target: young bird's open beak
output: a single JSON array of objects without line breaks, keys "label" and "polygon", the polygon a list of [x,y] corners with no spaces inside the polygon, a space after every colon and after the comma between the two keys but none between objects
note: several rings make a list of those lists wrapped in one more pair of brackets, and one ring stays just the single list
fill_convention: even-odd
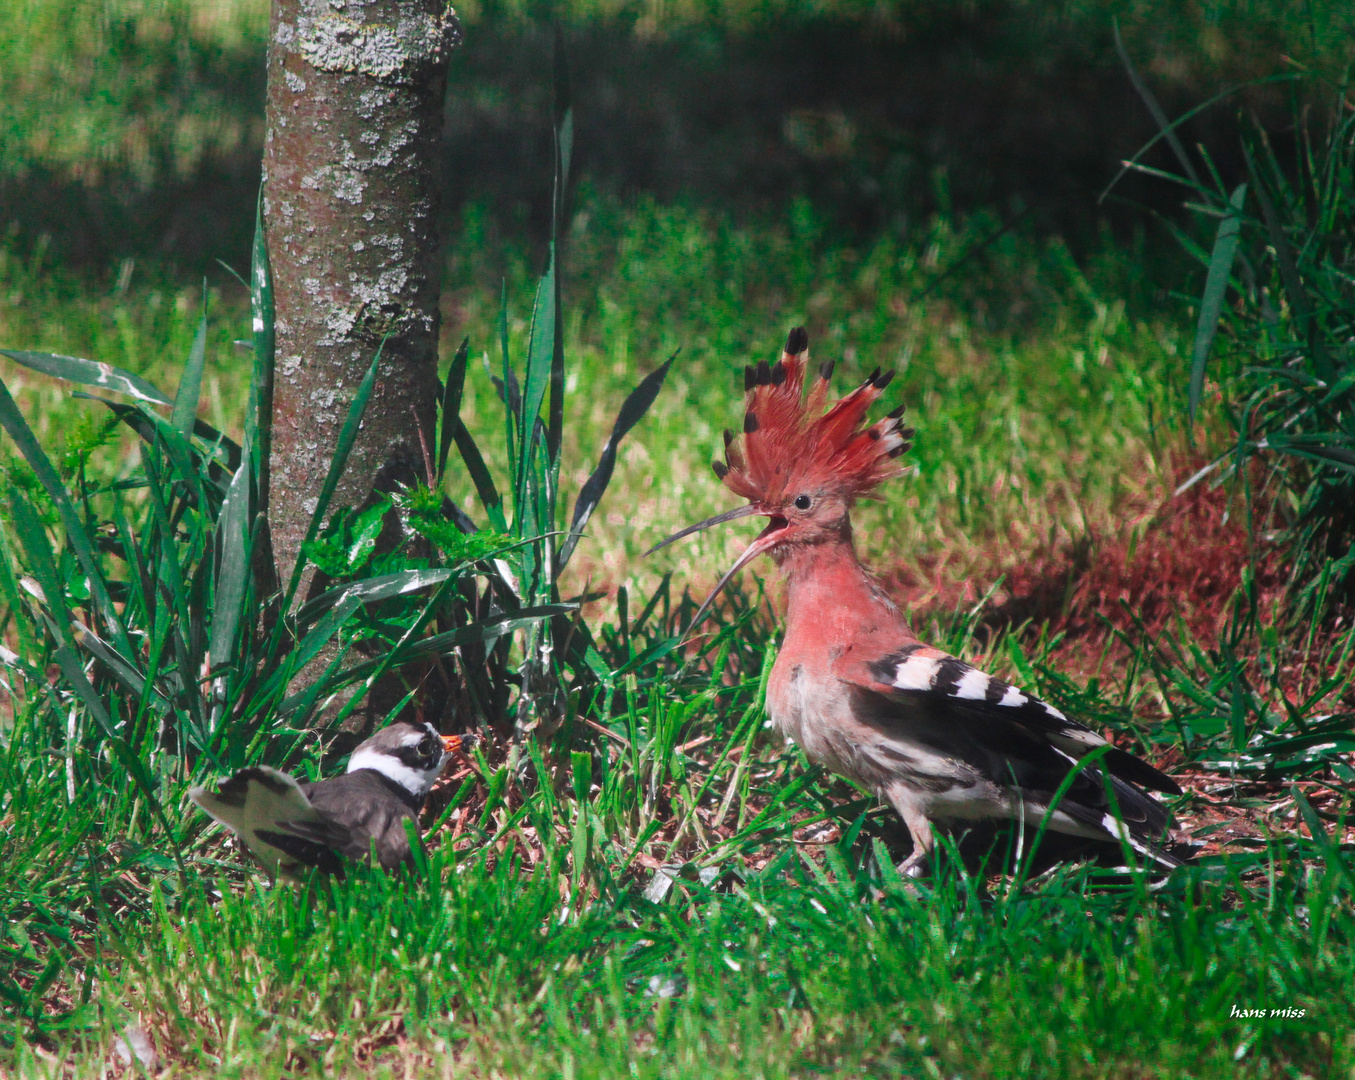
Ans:
[{"label": "young bird's open beak", "polygon": [[442,735],[444,748],[447,753],[455,755],[464,753],[476,740],[476,736],[471,734],[463,735]]},{"label": "young bird's open beak", "polygon": [[[683,635],[687,636],[697,626],[708,611],[713,602],[735,573],[757,556],[769,550],[776,542],[787,523],[785,519],[770,514],[771,520],[768,525],[740,556],[719,581],[711,593],[700,607]],[[714,525],[741,518],[766,513],[750,503],[710,518],[681,530],[665,539],[645,553],[645,557],[679,539]]]}]

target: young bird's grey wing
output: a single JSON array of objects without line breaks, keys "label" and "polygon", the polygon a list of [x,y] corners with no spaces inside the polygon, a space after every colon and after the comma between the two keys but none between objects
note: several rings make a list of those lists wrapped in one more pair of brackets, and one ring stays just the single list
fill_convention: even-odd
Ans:
[{"label": "young bird's grey wing", "polygon": [[[282,824],[311,823],[322,827],[324,819],[311,804],[301,786],[291,776],[266,766],[255,766],[240,770],[219,785],[215,791],[205,787],[193,787],[188,794],[189,799],[215,819],[233,830],[249,850],[273,877],[288,873],[297,856],[287,848],[294,845],[278,845],[275,834],[291,830]],[[301,861],[313,866],[309,859]]]},{"label": "young bird's grey wing", "polygon": [[411,819],[417,824],[417,801],[388,778],[371,770],[362,770],[309,786],[308,794],[313,807],[322,814],[332,829],[342,829],[347,840],[339,849],[349,858],[362,859],[368,856],[374,842],[379,863],[387,869],[392,869],[409,859],[411,853],[404,822]]},{"label": "young bird's grey wing", "polygon": [[[356,834],[352,828],[333,820],[328,813],[312,805],[318,816],[277,822],[276,830],[268,832],[263,838],[288,854],[301,864],[318,868],[325,873],[343,876],[343,857],[363,858],[367,851],[365,838]],[[304,789],[314,785],[302,785]]]},{"label": "young bird's grey wing", "polygon": [[293,829],[292,823],[285,823],[285,827],[277,830],[261,829],[257,832],[258,838],[285,854],[289,860],[285,867],[286,872],[295,874],[302,866],[314,867],[323,873],[344,877],[342,858],[331,844],[309,839]]}]

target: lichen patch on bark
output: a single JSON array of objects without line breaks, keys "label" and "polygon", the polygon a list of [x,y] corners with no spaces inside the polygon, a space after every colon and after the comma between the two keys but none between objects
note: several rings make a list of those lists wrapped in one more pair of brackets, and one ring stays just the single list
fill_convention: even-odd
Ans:
[{"label": "lichen patch on bark", "polygon": [[348,14],[328,12],[316,18],[303,18],[298,21],[301,54],[315,68],[323,71],[360,73],[385,82],[417,81],[424,68],[433,65],[460,41],[460,28],[454,12],[449,6],[441,13],[406,11],[393,23],[369,22]]}]

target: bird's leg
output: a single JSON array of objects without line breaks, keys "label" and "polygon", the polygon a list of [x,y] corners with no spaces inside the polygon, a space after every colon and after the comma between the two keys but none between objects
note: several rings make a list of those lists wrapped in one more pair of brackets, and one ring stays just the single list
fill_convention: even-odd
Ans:
[{"label": "bird's leg", "polygon": [[913,851],[897,868],[900,875],[905,877],[918,878],[924,875],[927,862],[934,846],[934,836],[930,821],[923,812],[908,799],[891,799],[909,831],[913,844]]}]

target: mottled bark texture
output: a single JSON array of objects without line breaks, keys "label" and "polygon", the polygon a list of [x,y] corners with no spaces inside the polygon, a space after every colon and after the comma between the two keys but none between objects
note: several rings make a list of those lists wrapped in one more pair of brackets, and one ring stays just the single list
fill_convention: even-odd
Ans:
[{"label": "mottled bark texture", "polygon": [[264,157],[264,217],[275,288],[276,353],[269,517],[282,581],[290,575],[353,395],[383,339],[385,343],[373,396],[332,507],[360,506],[373,489],[424,476],[420,430],[431,444],[439,323],[441,138],[448,59],[461,37],[457,16],[445,0],[273,0],[268,56],[267,127]]}]

